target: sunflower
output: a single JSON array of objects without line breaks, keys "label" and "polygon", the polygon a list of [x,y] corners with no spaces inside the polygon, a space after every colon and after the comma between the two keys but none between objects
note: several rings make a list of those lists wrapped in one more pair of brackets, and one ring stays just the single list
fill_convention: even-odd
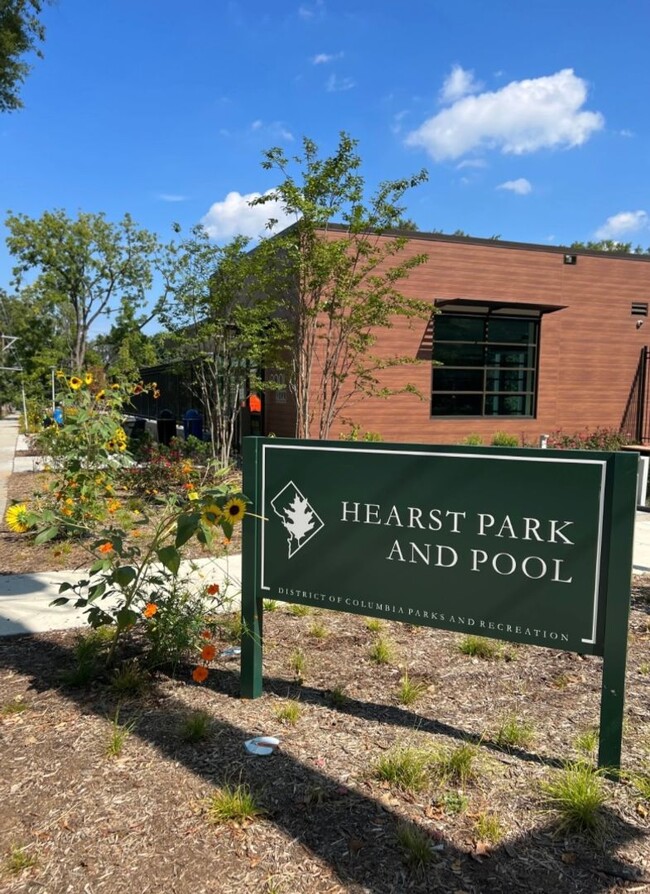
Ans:
[{"label": "sunflower", "polygon": [[225,504],[223,512],[226,519],[232,523],[240,522],[246,511],[246,503],[243,499],[236,497],[230,500]]},{"label": "sunflower", "polygon": [[105,389],[101,389],[96,395],[96,399],[100,401],[105,399],[106,395]]},{"label": "sunflower", "polygon": [[215,504],[209,504],[203,507],[202,515],[203,521],[212,526],[218,523],[222,517],[222,512],[219,506]]},{"label": "sunflower", "polygon": [[93,377],[91,373],[86,373],[84,377],[84,381],[86,385],[90,385],[93,381]]},{"label": "sunflower", "polygon": [[6,512],[6,523],[10,530],[17,533],[25,533],[31,526],[28,513],[27,505],[24,503],[16,503],[9,507]]},{"label": "sunflower", "polygon": [[76,376],[72,376],[69,380],[69,384],[72,389],[76,391],[80,389],[83,383],[81,379]]},{"label": "sunflower", "polygon": [[111,391],[112,389],[114,391],[119,390],[120,386],[119,384],[115,383],[111,385]]}]

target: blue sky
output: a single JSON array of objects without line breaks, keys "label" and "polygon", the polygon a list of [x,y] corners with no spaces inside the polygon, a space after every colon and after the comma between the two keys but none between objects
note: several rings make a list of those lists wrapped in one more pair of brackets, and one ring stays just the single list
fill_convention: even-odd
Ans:
[{"label": "blue sky", "polygon": [[[303,134],[315,140],[325,153],[334,149],[341,129],[358,139],[368,185],[427,168],[430,180],[410,196],[407,212],[422,230],[464,231],[477,236],[553,245],[604,237],[650,246],[650,123],[648,112],[650,5],[647,0],[525,0],[371,0],[184,0],[57,0],[43,15],[47,31],[43,60],[37,60],[22,92],[25,110],[0,116],[0,220],[9,209],[36,217],[46,210],[102,212],[115,221],[129,211],[137,222],[169,240],[175,220],[185,228],[202,221],[219,242],[239,231],[254,235],[264,223],[247,205],[248,197],[274,187],[275,177],[260,167],[263,150],[277,144],[297,153]],[[0,224],[0,286],[9,286],[11,259],[3,242],[7,231]]]}]

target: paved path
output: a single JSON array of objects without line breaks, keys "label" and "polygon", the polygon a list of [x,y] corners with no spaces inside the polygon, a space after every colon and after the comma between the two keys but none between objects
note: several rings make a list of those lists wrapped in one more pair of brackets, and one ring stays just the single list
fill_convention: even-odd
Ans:
[{"label": "paved path", "polygon": [[[85,621],[82,611],[63,607],[51,607],[50,602],[57,597],[60,583],[75,578],[74,573],[62,571],[33,574],[0,574],[0,636],[28,632],[38,632],[81,626]],[[18,433],[18,417],[0,418],[0,518],[5,516],[7,483],[12,471],[33,471],[40,463],[35,458],[15,456],[16,445],[23,439]],[[219,583],[222,589],[228,584],[231,594],[238,592],[241,578],[241,556],[233,555],[224,560],[208,559],[194,564],[184,563],[181,571],[192,585],[201,586],[208,583]],[[636,515],[633,570],[637,573],[650,573],[650,512],[638,511]],[[83,576],[78,572],[75,579],[79,579]]]}]

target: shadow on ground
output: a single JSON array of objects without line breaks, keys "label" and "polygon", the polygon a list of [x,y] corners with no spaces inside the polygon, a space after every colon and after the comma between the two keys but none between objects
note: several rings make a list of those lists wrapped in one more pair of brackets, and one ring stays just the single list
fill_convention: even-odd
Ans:
[{"label": "shadow on ground", "polygon": [[[606,836],[598,843],[582,838],[570,842],[576,861],[567,866],[561,857],[567,850],[566,840],[555,835],[549,822],[492,850],[486,857],[441,838],[433,861],[419,874],[405,869],[397,842],[397,830],[404,822],[397,812],[357,789],[343,787],[337,781],[281,752],[266,761],[246,756],[241,743],[255,734],[250,730],[218,720],[219,750],[206,765],[198,749],[183,746],[169,735],[170,718],[187,716],[187,706],[166,689],[164,700],[155,698],[155,686],[144,713],[136,701],[121,704],[121,721],[138,720],[133,734],[154,746],[164,758],[178,762],[213,786],[240,779],[262,794],[268,820],[327,865],[348,891],[381,894],[404,892],[493,892],[534,891],[540,894],[566,892],[588,894],[625,889],[627,883],[640,880],[637,869],[615,859],[611,852],[643,834],[610,810],[606,812]],[[60,671],[75,666],[72,651],[54,642],[14,636],[0,642],[0,667],[29,677],[31,689],[42,692],[56,689],[85,713],[105,717],[116,709],[118,701],[107,692],[91,695],[86,690],[60,689]],[[393,707],[349,700],[342,710],[377,723],[398,724],[412,729],[416,714]],[[239,683],[237,671],[214,672],[210,686],[236,699]],[[420,728],[460,739],[469,739],[462,731],[417,716]],[[327,693],[308,687],[300,687],[301,700],[327,705]],[[303,792],[318,792],[318,810],[296,800],[296,783]],[[287,681],[265,680],[266,691],[287,694]],[[528,761],[541,759],[523,751],[518,756]]]}]

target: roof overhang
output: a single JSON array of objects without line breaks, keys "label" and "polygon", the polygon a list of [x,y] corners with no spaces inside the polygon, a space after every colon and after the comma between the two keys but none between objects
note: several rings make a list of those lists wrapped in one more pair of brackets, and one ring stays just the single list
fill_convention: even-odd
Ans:
[{"label": "roof overhang", "polygon": [[514,312],[520,315],[537,317],[543,314],[555,312],[566,308],[566,305],[555,305],[539,303],[521,302],[513,302],[507,301],[458,298],[445,298],[441,299],[435,299],[434,304],[436,308],[456,311],[505,315]]}]

